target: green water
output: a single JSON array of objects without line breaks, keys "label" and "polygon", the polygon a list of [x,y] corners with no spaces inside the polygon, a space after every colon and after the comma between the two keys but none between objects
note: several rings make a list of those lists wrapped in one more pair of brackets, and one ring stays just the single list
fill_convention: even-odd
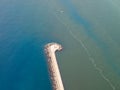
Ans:
[{"label": "green water", "polygon": [[93,1],[85,0],[64,0],[66,1],[60,0],[56,0],[58,1],[52,0],[49,4],[53,14],[54,14],[54,19],[59,21],[57,23],[57,27],[55,23],[56,32],[55,30],[54,34],[55,32],[55,38],[57,38],[60,42],[63,45],[64,49],[61,53],[57,54],[57,56],[62,76],[64,84],[66,90],[119,90],[120,88],[120,39],[119,41],[120,35],[119,37],[120,31],[120,16],[119,1],[105,0],[107,1],[101,0],[91,0]]},{"label": "green water", "polygon": [[12,1],[6,0],[1,0],[0,3],[0,90],[51,90],[50,78],[48,74],[47,65],[46,59],[44,51],[44,45],[50,42],[56,42],[60,43],[63,47],[63,51],[57,53],[57,58],[61,73],[65,89],[66,90],[120,90],[120,34],[120,0],[35,0],[10,0]]}]

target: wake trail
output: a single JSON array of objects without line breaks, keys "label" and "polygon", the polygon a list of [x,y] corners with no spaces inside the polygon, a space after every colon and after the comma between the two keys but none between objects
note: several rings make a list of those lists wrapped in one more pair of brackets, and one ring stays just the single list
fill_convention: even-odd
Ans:
[{"label": "wake trail", "polygon": [[71,30],[70,31],[68,25],[63,22],[62,21],[56,14],[57,19],[65,26],[66,26],[67,30],[74,39],[79,42],[84,49],[88,56],[89,56],[89,60],[90,60],[94,67],[99,73],[103,79],[107,82],[109,82],[107,83],[111,86],[112,90],[116,90],[115,86],[114,86],[110,80],[104,75],[103,70],[99,68],[95,62],[95,61],[92,57],[90,53],[87,48],[82,41],[83,40],[78,39],[73,33]]},{"label": "wake trail", "polygon": [[102,69],[98,67],[96,63],[95,62],[95,61],[88,50],[84,43],[83,44],[82,40],[78,39],[73,33],[70,29],[69,32],[74,39],[79,42],[84,49],[88,56],[89,56],[89,60],[90,60],[94,67],[99,73],[104,80],[109,84],[112,89],[112,90],[116,90],[115,86],[114,86],[110,80],[105,76]]},{"label": "wake trail", "polygon": [[[81,44],[81,45],[84,49],[88,56],[90,61],[94,67],[99,73],[104,80],[109,84],[112,89],[112,90],[116,90],[115,86],[114,86],[110,80],[105,76],[102,69],[98,67],[96,63],[95,62],[95,61],[88,50],[84,43],[83,44],[82,40],[78,39],[75,35],[70,29],[69,25],[68,25],[61,20],[63,19],[60,19],[58,15],[57,16],[58,12],[57,13],[55,12],[54,14],[60,23],[64,25],[66,28],[66,29],[75,40]],[[60,12],[59,14],[61,14]]]},{"label": "wake trail", "polygon": [[88,50],[82,41],[75,36],[72,32],[71,29],[69,32],[75,40],[77,40],[82,46],[86,52],[89,57],[91,56]]}]

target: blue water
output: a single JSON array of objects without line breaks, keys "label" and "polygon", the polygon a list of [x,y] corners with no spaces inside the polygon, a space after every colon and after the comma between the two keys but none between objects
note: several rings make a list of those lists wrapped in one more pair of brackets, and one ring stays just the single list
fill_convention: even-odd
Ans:
[{"label": "blue water", "polygon": [[[1,0],[0,3],[0,90],[51,90],[51,85],[47,66],[46,57],[44,53],[44,45],[50,42],[54,41],[63,43],[65,46],[72,46],[70,44],[68,45],[69,41],[71,44],[73,37],[69,34],[71,33],[67,32],[66,27],[58,20],[60,19],[62,20],[60,16],[56,14],[60,14],[59,11],[62,7],[65,12],[65,13],[69,18],[70,22],[74,23],[76,25],[81,26],[84,28],[85,36],[92,40],[95,44],[102,52],[106,66],[109,66],[111,71],[113,70],[115,75],[116,75],[120,76],[120,70],[118,66],[116,64],[118,58],[114,56],[118,54],[120,54],[117,51],[115,46],[113,47],[115,40],[110,46],[111,41],[114,40],[116,35],[111,36],[112,40],[107,39],[102,39],[107,37],[105,37],[101,38],[99,34],[95,32],[94,28],[94,24],[92,23],[84,17],[80,15],[80,13],[76,8],[75,4],[72,3],[72,0],[59,0],[55,2],[48,2],[48,0],[35,0],[37,1],[31,0]],[[91,79],[93,79],[89,76],[85,77],[84,73],[83,71],[83,76],[75,76],[81,74],[82,70],[85,71],[84,70],[85,65],[84,64],[83,69],[76,71],[77,74],[73,75],[71,72],[72,69],[74,71],[75,68],[67,70],[69,69],[65,68],[71,64],[70,68],[74,67],[73,63],[75,61],[76,62],[77,58],[81,64],[82,63],[78,52],[78,57],[74,56],[76,60],[71,60],[71,58],[68,59],[69,51],[70,52],[76,50],[76,46],[73,46],[74,47],[67,51],[67,47],[64,49],[68,54],[61,58],[64,60],[69,59],[73,62],[64,64],[65,60],[63,63],[64,71],[63,69],[63,74],[67,83],[64,84],[68,87],[75,88],[79,89],[79,83],[75,83],[74,85],[69,82],[69,80],[73,80],[75,82],[82,82],[81,84],[81,85],[88,82],[90,84],[91,90],[93,90],[92,88],[92,84],[90,80]],[[109,26],[109,21],[106,21],[104,27],[103,24],[99,23],[99,19],[98,18],[99,27],[100,26],[106,29],[108,23]],[[97,86],[106,85],[102,81],[100,82],[98,81],[93,83],[98,84],[100,84]],[[83,82],[78,78],[82,78],[83,77],[85,78],[85,82]],[[106,14],[105,13],[102,17],[107,18]],[[107,30],[112,34],[112,30]],[[76,29],[73,24],[73,30]],[[72,74],[68,76],[67,72]],[[72,26],[70,23],[67,27]],[[111,18],[115,19],[112,16],[108,18]],[[85,86],[83,85],[84,88],[87,88],[85,84]],[[113,54],[112,56],[113,52],[112,50],[114,50],[114,55]],[[120,20],[117,17],[116,20]],[[109,28],[113,28],[114,25]],[[81,65],[76,68],[78,69]],[[99,30],[100,30],[98,26],[97,28]],[[99,62],[99,56],[97,59],[98,59]],[[105,81],[106,82],[103,78],[101,79]],[[79,29],[78,27],[78,31],[79,33]],[[82,54],[85,52],[81,52]],[[100,54],[98,53],[96,52],[96,54]],[[87,58],[83,58],[83,60],[85,59]],[[108,82],[107,85],[109,85],[110,86]],[[103,5],[106,6],[107,8],[107,5]],[[64,14],[63,12],[61,15]],[[92,16],[89,17],[92,18]],[[81,45],[80,48],[82,48]],[[93,80],[96,81],[96,79]],[[60,7],[58,6],[61,5]],[[113,16],[115,15],[114,13]],[[117,23],[116,21],[115,24]],[[64,51],[63,52],[65,55]],[[99,72],[98,73],[100,76]],[[112,23],[112,19],[111,20]]]},{"label": "blue water", "polygon": [[[42,8],[43,6],[39,1],[33,2],[33,0],[23,0],[19,1],[15,0],[8,1],[10,0],[1,0],[0,3],[0,50],[0,90],[51,90],[51,86],[46,62],[46,58],[44,52],[44,45],[50,41],[45,34],[46,33],[39,33],[38,31],[42,32],[42,29],[43,31],[45,27],[42,27],[38,28],[38,24],[37,24],[41,19],[41,22],[44,21],[45,17],[45,13],[41,14],[42,11],[38,11],[41,10],[37,8]],[[36,18],[39,17],[39,20]],[[38,5],[40,4],[41,6]]]}]

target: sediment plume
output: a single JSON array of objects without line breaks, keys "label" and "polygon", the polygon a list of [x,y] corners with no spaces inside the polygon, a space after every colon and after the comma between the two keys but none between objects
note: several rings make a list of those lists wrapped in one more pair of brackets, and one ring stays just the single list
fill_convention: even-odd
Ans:
[{"label": "sediment plume", "polygon": [[57,51],[61,51],[62,50],[62,46],[60,44],[54,43],[50,43],[46,45],[45,48],[45,52],[47,56],[48,60],[48,66],[50,74],[50,76],[52,84],[53,90],[64,90],[64,89],[61,77],[59,69],[56,58],[55,52]]}]

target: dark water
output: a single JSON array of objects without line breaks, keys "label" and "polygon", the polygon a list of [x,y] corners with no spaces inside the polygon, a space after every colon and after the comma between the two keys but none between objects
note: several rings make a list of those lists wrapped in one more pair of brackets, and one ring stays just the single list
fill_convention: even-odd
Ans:
[{"label": "dark water", "polygon": [[[14,0],[8,1],[10,0],[1,0],[0,3],[0,90],[51,90],[51,86],[49,78],[48,73],[46,62],[46,59],[44,53],[44,45],[49,42],[50,42],[49,38],[47,38],[47,33],[48,32],[44,33],[45,29],[46,26],[42,25],[41,24],[41,22],[44,23],[46,22],[43,22],[46,17],[43,15],[46,15],[46,12],[43,12],[45,10],[43,4],[42,6],[41,2],[44,4],[45,3],[41,1],[24,0],[20,1]],[[39,26],[41,28],[38,28],[38,25],[40,25],[42,26]],[[42,11],[43,14],[41,14]],[[40,24],[39,24],[36,23],[40,23]]]}]

